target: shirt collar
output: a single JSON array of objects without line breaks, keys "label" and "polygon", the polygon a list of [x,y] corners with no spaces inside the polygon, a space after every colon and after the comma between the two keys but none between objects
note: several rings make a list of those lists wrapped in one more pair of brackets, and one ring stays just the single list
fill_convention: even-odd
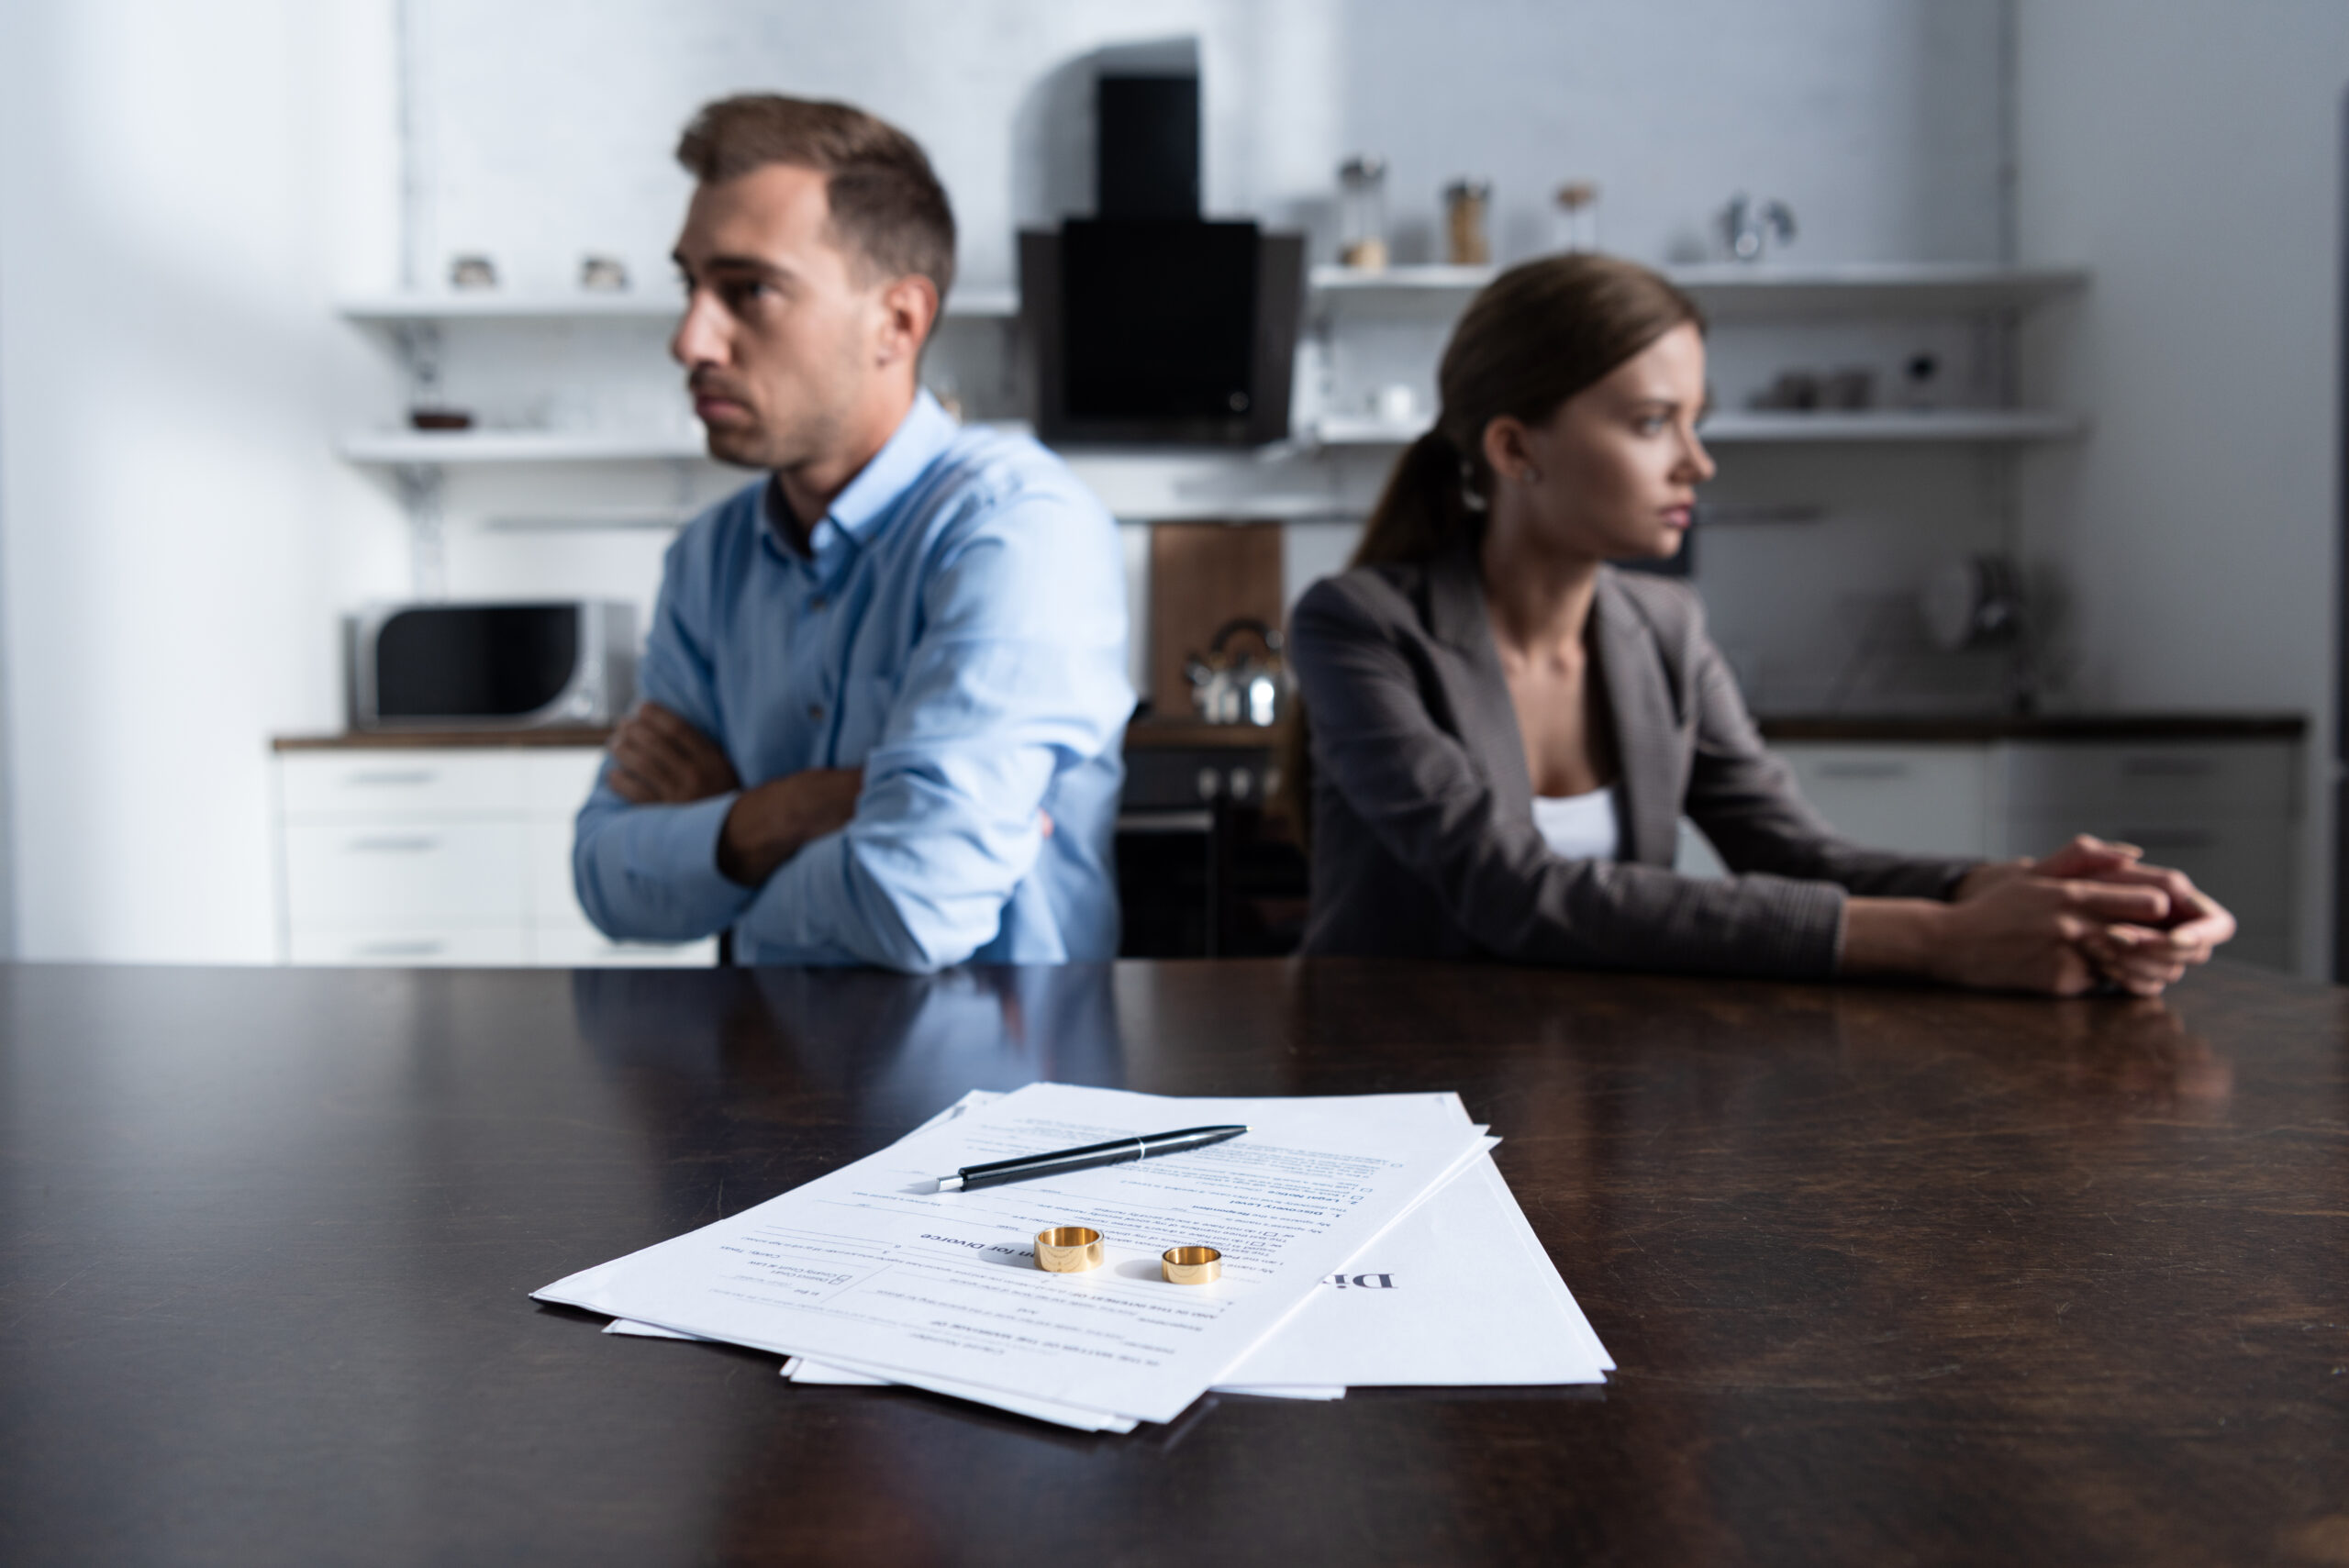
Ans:
[{"label": "shirt collar", "polygon": [[762,499],[769,546],[782,557],[814,566],[820,576],[838,562],[842,546],[858,546],[894,509],[895,504],[952,441],[957,424],[927,389],[918,389],[916,399],[892,436],[838,495],[826,514],[807,528],[807,550],[803,554],[785,542],[790,531],[784,526],[787,508],[778,484],[772,477]]},{"label": "shirt collar", "polygon": [[912,406],[890,439],[833,502],[827,516],[849,538],[861,540],[950,444],[957,428],[954,421],[927,389],[918,389]]}]

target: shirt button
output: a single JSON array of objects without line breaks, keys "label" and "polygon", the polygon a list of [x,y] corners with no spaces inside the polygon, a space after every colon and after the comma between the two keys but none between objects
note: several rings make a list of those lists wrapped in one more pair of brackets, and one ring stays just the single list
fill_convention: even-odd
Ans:
[{"label": "shirt button", "polygon": [[822,704],[810,704],[806,711],[809,721],[820,721],[824,715],[825,710]]},{"label": "shirt button", "polygon": [[829,603],[828,596],[821,595],[816,595],[809,600],[809,606],[811,610],[820,612],[828,608]]}]

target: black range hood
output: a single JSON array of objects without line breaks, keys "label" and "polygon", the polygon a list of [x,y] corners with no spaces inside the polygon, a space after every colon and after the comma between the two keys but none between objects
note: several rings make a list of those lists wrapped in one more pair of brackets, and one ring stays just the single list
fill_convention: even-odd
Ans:
[{"label": "black range hood", "polygon": [[1097,83],[1097,217],[1019,235],[1020,287],[1029,340],[1036,355],[1039,434],[1058,444],[1253,445],[1286,439],[1303,281],[1303,236],[1264,233],[1253,221],[1207,222],[1200,217],[1199,83],[1193,44],[1138,63],[1105,63]]}]

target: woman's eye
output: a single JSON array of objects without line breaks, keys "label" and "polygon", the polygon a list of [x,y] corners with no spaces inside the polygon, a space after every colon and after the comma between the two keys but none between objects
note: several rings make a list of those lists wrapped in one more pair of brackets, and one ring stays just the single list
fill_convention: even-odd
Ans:
[{"label": "woman's eye", "polygon": [[1663,433],[1667,427],[1668,421],[1661,416],[1650,415],[1642,417],[1635,423],[1635,429],[1642,436],[1652,436]]}]

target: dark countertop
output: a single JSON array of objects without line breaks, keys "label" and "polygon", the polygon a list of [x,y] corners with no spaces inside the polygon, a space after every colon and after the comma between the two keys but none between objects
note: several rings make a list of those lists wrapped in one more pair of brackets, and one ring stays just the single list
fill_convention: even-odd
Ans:
[{"label": "dark countertop", "polygon": [[[1765,738],[1773,740],[1916,743],[2022,740],[2109,741],[2302,740],[2308,724],[2302,716],[2285,714],[2142,714],[2003,716],[1763,716],[1757,720]],[[607,728],[483,729],[365,732],[273,738],[273,749],[280,752],[342,749],[457,748],[503,746],[602,746],[610,736]],[[1281,729],[1144,717],[1129,726],[1127,749],[1271,749],[1278,745]]]},{"label": "dark countertop", "polygon": [[[2206,1562],[2336,1562],[2349,1532],[2349,995],[2218,962],[2160,1004],[1595,974],[1498,965],[1223,961],[956,972],[921,980],[862,971],[391,971],[0,966],[0,1562],[867,1563]],[[908,1390],[787,1385],[770,1354],[600,1334],[598,1319],[526,1298],[553,1278],[729,1214],[885,1144],[973,1086],[1007,1089],[1041,1077],[1185,1095],[1453,1090],[1502,1136],[1497,1163],[1620,1369],[1605,1389],[1363,1389],[1334,1404],[1210,1396],[1174,1425],[1085,1436]]]},{"label": "dark countertop", "polygon": [[350,731],[321,735],[278,736],[272,739],[272,750],[277,752],[352,750],[388,750],[518,747],[603,747],[613,731],[605,727],[568,727],[541,728],[481,728],[433,730]]},{"label": "dark countertop", "polygon": [[1771,715],[1757,718],[1764,736],[1770,740],[1882,742],[1990,741],[2002,740],[2107,741],[2301,740],[2307,724],[2300,715],[2244,713],[2224,714],[2135,713],[2132,714],[1951,715],[1936,716]]}]

